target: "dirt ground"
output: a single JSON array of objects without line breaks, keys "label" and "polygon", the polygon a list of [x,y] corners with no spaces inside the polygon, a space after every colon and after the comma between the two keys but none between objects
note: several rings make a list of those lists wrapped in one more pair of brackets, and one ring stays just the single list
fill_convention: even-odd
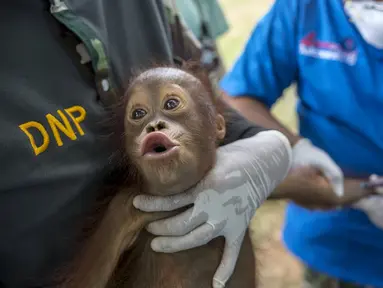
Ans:
[{"label": "dirt ground", "polygon": [[285,248],[281,240],[281,230],[283,223],[285,203],[281,202],[270,202],[264,204],[258,211],[252,222],[251,228],[255,247],[257,264],[257,278],[259,282],[258,287],[261,288],[300,288],[302,273],[301,265]]},{"label": "dirt ground", "polygon": [[[258,209],[251,226],[254,243],[256,247],[257,271],[260,288],[300,288],[302,273],[301,264],[285,249],[281,239],[281,228],[283,227],[285,204],[284,202],[270,202],[265,203],[260,209]],[[220,0],[221,3],[230,25],[230,31],[219,39],[219,47],[223,57],[226,67],[229,69],[242,50],[244,45],[254,26],[259,19],[265,14],[274,0]],[[284,96],[273,109],[273,114],[286,125],[295,131],[296,128],[296,120],[294,111],[295,101],[295,92],[294,88],[290,88],[285,91]]]}]

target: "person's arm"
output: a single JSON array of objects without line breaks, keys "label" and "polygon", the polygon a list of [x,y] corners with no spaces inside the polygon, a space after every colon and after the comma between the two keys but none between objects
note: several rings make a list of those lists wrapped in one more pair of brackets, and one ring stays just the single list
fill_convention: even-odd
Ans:
[{"label": "person's arm", "polygon": [[[256,123],[264,129],[278,130],[283,133],[289,140],[289,141],[293,147],[301,137],[297,135],[292,132],[282,124],[271,114],[269,109],[261,102],[257,100],[252,97],[230,97],[224,94],[223,99],[232,107],[237,110],[237,119],[242,122],[241,116],[246,118],[250,122]],[[238,115],[239,113],[242,115]]]},{"label": "person's arm", "polygon": [[366,179],[354,179],[350,178],[344,180],[345,194],[341,197],[337,197],[334,193],[330,184],[324,176],[315,169],[309,168],[301,168],[299,169],[293,169],[283,182],[273,191],[268,199],[271,200],[290,200],[303,207],[310,209],[330,210],[339,207],[349,206],[374,193],[374,189],[366,188],[362,187],[361,184]]},{"label": "person's arm", "polygon": [[330,182],[337,196],[343,195],[343,173],[326,152],[314,146],[310,140],[296,136],[274,118],[270,113],[270,109],[282,94],[285,89],[299,78],[297,55],[298,41],[297,36],[300,5],[301,1],[291,0],[276,0],[271,9],[256,26],[243,52],[229,73],[220,82],[221,89],[227,94],[226,99],[229,103],[249,119],[266,128],[278,130],[288,138],[293,147],[293,160],[292,167],[302,166],[315,168],[321,171]]},{"label": "person's arm", "polygon": [[244,50],[231,69],[220,82],[221,89],[225,92],[223,97],[226,102],[236,109],[249,120],[263,127],[270,129],[277,130],[285,134],[293,145],[299,138],[291,132],[274,118],[269,111],[274,104],[283,93],[284,90],[297,80],[298,70],[296,57],[297,49],[297,36],[296,36],[298,13],[298,1],[284,0],[276,0],[269,12],[262,18],[253,31],[246,45]]},{"label": "person's arm", "polygon": [[[333,189],[335,188],[329,185],[328,189],[324,189],[318,180],[325,179],[322,175],[312,179],[308,180],[302,175],[297,174],[292,176],[288,175],[281,185],[271,193],[269,199],[289,199],[307,208],[312,207],[326,207],[331,208],[352,203],[368,195],[370,191],[363,189],[358,186],[359,182],[352,179],[346,180],[344,185],[348,190],[346,194],[338,192],[334,194]],[[235,113],[238,120],[235,128],[238,131],[232,135],[235,137],[244,138],[251,137],[263,129],[267,129],[276,130],[284,134],[290,142],[291,146],[295,146],[303,138],[293,133],[276,119],[270,112],[270,110],[261,102],[250,97],[231,97],[224,95],[223,97],[226,102],[240,112]],[[243,115],[248,121],[248,129],[243,127],[246,120],[242,119]],[[306,144],[304,140],[293,149],[299,150],[302,144]],[[251,126],[251,122],[256,123],[266,128],[261,128],[257,126]]]}]

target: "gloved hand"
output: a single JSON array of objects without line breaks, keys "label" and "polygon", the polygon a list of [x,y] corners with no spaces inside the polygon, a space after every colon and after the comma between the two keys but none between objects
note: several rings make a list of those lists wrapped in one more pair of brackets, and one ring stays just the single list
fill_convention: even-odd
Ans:
[{"label": "gloved hand", "polygon": [[134,200],[134,207],[147,212],[160,211],[170,211],[194,203],[193,207],[175,217],[150,223],[147,231],[162,237],[156,237],[151,244],[152,249],[158,252],[165,252],[169,253],[185,250],[204,245],[219,236],[225,236],[225,246],[221,263],[216,272],[213,281],[213,287],[223,287],[232,274],[236,264],[241,245],[250,221],[256,210],[272,191],[286,176],[289,170],[292,156],[291,147],[286,137],[278,131],[262,132],[251,138],[241,140],[218,149],[216,165],[196,187],[186,192],[168,197],[147,196],[139,195]]},{"label": "gloved hand", "polygon": [[[380,195],[372,195],[365,198],[359,201],[352,206],[355,208],[361,210],[366,213],[372,223],[381,229],[383,229],[383,187],[378,187],[380,188],[375,188],[375,193]],[[372,175],[369,180],[374,180],[378,178],[380,178],[376,175]]]},{"label": "gloved hand", "polygon": [[337,165],[330,157],[326,152],[316,147],[312,144],[310,140],[304,138],[300,140],[294,145],[293,150],[293,156],[292,169],[296,168],[308,166],[313,167],[321,171],[330,183],[335,194],[339,197],[343,196],[344,192],[344,187],[343,183],[344,179],[343,173]]}]

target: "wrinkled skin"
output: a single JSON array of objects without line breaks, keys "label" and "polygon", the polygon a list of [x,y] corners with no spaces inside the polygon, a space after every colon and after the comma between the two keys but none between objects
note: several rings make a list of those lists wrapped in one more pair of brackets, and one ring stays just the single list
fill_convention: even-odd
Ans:
[{"label": "wrinkled skin", "polygon": [[[125,127],[126,135],[126,150],[128,156],[139,170],[148,185],[148,193],[156,195],[168,195],[181,192],[189,188],[200,180],[214,164],[217,141],[222,140],[225,134],[225,123],[223,117],[218,114],[213,104],[209,99],[210,97],[197,79],[185,72],[172,68],[156,68],[142,73],[132,84],[126,95],[128,102],[126,109]],[[179,145],[176,155],[162,159],[147,157],[143,156],[141,149],[146,136],[155,131],[163,132],[170,140]],[[136,120],[131,116],[135,113],[142,113],[142,118]],[[165,109],[169,103],[177,106],[172,109]]]}]

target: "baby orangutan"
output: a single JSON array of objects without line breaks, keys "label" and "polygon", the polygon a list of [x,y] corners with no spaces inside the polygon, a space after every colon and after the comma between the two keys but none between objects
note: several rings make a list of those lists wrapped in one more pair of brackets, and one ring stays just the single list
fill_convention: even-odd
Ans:
[{"label": "baby orangutan", "polygon": [[[230,121],[225,105],[214,97],[207,78],[177,68],[159,67],[146,70],[133,79],[123,98],[121,113],[117,113],[117,120],[121,120],[119,135],[123,135],[122,154],[122,167],[128,171],[122,184],[117,186],[117,193],[111,193],[112,198],[93,234],[86,242],[73,265],[60,287],[73,288],[116,288],[120,287],[149,288],[211,288],[214,274],[220,263],[225,242],[223,237],[216,238],[204,246],[176,253],[156,253],[151,248],[152,235],[145,230],[145,226],[153,221],[172,216],[183,211],[152,213],[145,213],[133,208],[133,198],[140,194],[167,196],[185,191],[194,186],[204,177],[215,164],[216,149],[225,136],[227,125]],[[330,209],[340,205],[349,204],[362,198],[372,192],[361,189],[359,185],[360,181],[351,179],[345,181],[345,197],[337,198],[325,178],[309,169],[291,173],[274,191],[270,198],[279,199],[290,199],[307,207]],[[225,287],[230,288],[255,288],[255,261],[249,234],[246,233],[234,272]]]},{"label": "baby orangutan", "polygon": [[197,183],[212,167],[215,161],[215,153],[217,145],[225,136],[225,121],[222,115],[217,112],[211,96],[197,79],[184,71],[172,68],[156,68],[145,72],[135,79],[127,94],[128,102],[126,106],[125,129],[126,152],[128,157],[139,171],[145,183],[140,191],[155,195],[171,195],[189,188]]},{"label": "baby orangutan", "polygon": [[[202,80],[185,71],[175,68],[160,67],[150,69],[139,74],[132,82],[124,97],[124,147],[130,171],[128,185],[118,192],[109,205],[96,231],[89,239],[77,260],[74,268],[61,287],[92,288],[114,287],[155,288],[211,288],[214,274],[220,263],[224,246],[224,239],[220,237],[201,247],[171,254],[157,253],[151,249],[150,244],[154,236],[148,233],[144,228],[148,223],[181,212],[143,213],[133,207],[133,199],[137,194],[170,195],[184,191],[196,185],[215,164],[216,148],[225,135],[225,118],[218,112],[219,107],[211,93]],[[235,271],[225,287],[230,288],[251,288],[255,286],[255,266],[252,245],[248,234],[244,239]]]}]

